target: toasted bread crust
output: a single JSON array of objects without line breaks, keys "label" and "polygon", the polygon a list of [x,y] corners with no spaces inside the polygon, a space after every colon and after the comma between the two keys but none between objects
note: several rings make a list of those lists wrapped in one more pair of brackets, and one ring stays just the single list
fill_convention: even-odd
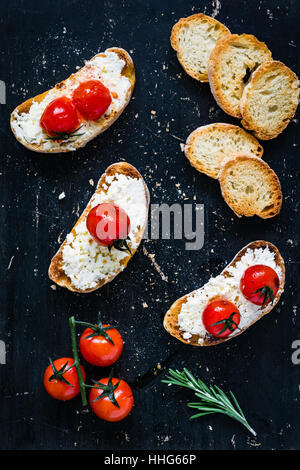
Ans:
[{"label": "toasted bread crust", "polygon": [[[121,269],[120,268],[116,274],[98,282],[97,286],[93,288],[84,290],[80,290],[74,287],[69,277],[65,273],[63,267],[63,259],[62,255],[66,240],[65,240],[51,261],[48,273],[51,280],[60,286],[66,288],[71,291],[81,293],[88,293],[98,289],[104,285],[110,282],[120,273]],[[119,162],[121,163],[116,163],[109,166],[99,180],[95,193],[99,193],[103,191],[102,184],[104,183],[106,176],[112,176],[117,173],[125,175],[134,178],[142,179],[144,185],[147,204],[147,213],[149,206],[150,198],[148,189],[141,175],[136,168],[126,162]],[[72,230],[83,220],[86,218],[91,208],[92,197],[74,226]],[[137,250],[138,246],[137,248],[132,250],[132,255],[129,254],[126,258],[123,258],[120,263],[125,267],[126,267],[129,261]],[[137,237],[137,243],[140,244],[147,222],[147,218],[146,216],[145,224],[139,231]]]},{"label": "toasted bread crust", "polygon": [[[256,137],[262,140],[269,140],[278,136],[288,125],[295,114],[299,101],[299,81],[297,76],[293,71],[280,61],[273,61],[271,62],[267,62],[259,66],[252,75],[251,79],[245,88],[243,92],[240,104],[242,119],[241,124],[247,129],[252,130]],[[286,95],[292,91],[294,96],[290,107],[288,113],[282,115],[280,120],[275,128],[272,129],[268,128],[268,123],[258,122],[254,119],[249,106],[249,99],[259,81],[271,72],[277,73],[279,72],[285,75],[291,83],[289,90],[284,93]]]},{"label": "toasted bread crust", "polygon": [[[99,126],[99,130],[95,130],[95,132],[85,140],[77,145],[75,141],[73,145],[76,149],[84,147],[88,142],[109,128],[122,113],[130,101],[133,91],[135,83],[135,71],[134,64],[131,57],[124,49],[114,47],[106,50],[109,52],[115,52],[119,57],[125,61],[125,65],[122,71],[122,75],[127,77],[130,81],[131,85],[127,93],[125,105],[123,107],[119,112],[115,113],[115,112],[106,117],[104,127],[102,122],[101,126]],[[71,151],[63,146],[60,148],[50,149],[46,150],[42,149],[40,145],[27,143],[18,138],[12,124],[15,121],[14,112],[23,113],[28,113],[34,100],[39,103],[44,99],[50,90],[47,91],[27,100],[15,108],[11,115],[10,123],[11,125],[11,129],[18,141],[24,146],[30,150],[41,153],[61,153]],[[65,82],[65,80],[55,85],[56,88],[60,88]],[[103,54],[99,53],[94,56],[91,60]],[[76,75],[77,71],[68,78],[71,79]]]},{"label": "toasted bread crust", "polygon": [[230,34],[229,29],[219,21],[213,18],[202,13],[197,13],[199,14],[195,14],[179,19],[177,23],[173,26],[170,38],[171,45],[173,49],[177,52],[177,57],[181,65],[187,74],[197,80],[201,82],[208,82],[208,76],[207,71],[195,72],[192,68],[187,68],[184,62],[180,49],[178,38],[181,29],[186,27],[190,25],[190,23],[197,22],[204,22],[208,23],[213,27],[218,26],[220,30],[224,36]]},{"label": "toasted bread crust", "polygon": [[[264,150],[260,144],[255,137],[248,133],[238,126],[233,125],[225,123],[215,123],[211,124],[205,125],[195,129],[188,137],[184,149],[185,154],[190,163],[194,168],[200,172],[205,174],[215,179],[218,179],[218,174],[219,172],[211,170],[205,163],[194,156],[193,147],[194,142],[201,136],[208,135],[215,131],[219,131],[239,133],[242,137],[253,145],[253,148],[256,148],[256,155],[259,159],[262,157]],[[224,161],[224,159],[231,157],[220,157],[220,161]]]},{"label": "toasted bread crust", "polygon": [[[272,55],[265,43],[258,40],[254,35],[242,34],[240,35],[236,34],[232,34],[223,38],[218,41],[210,56],[208,64],[208,75],[211,92],[219,106],[228,114],[234,117],[238,118],[242,117],[240,110],[239,104],[234,104],[228,100],[222,88],[222,85],[228,85],[222,81],[233,81],[228,75],[225,80],[221,80],[219,67],[223,56],[231,46],[231,44],[242,42],[246,44],[251,44],[255,48],[260,49],[263,53],[268,61],[272,61]],[[234,82],[236,86],[235,93],[240,99],[245,85],[244,80],[244,73],[240,76],[236,76]],[[256,65],[254,60],[250,56],[247,60],[247,68],[249,66],[251,72]],[[234,71],[234,64],[232,64],[232,68]]]},{"label": "toasted bread crust", "polygon": [[[253,250],[257,248],[263,248],[267,247],[275,253],[275,260],[277,265],[281,267],[282,275],[280,282],[280,285],[273,303],[260,314],[259,314],[257,318],[246,327],[239,330],[233,336],[229,336],[225,338],[220,338],[212,337],[207,333],[204,339],[197,335],[193,335],[187,342],[182,336],[184,332],[179,329],[178,322],[178,316],[181,310],[182,304],[186,302],[188,297],[192,292],[176,300],[166,314],[164,318],[163,325],[167,332],[185,344],[193,346],[213,346],[227,341],[238,336],[272,310],[279,300],[284,288],[285,278],[285,266],[284,261],[277,247],[270,243],[262,240],[258,240],[249,244],[240,250],[234,258],[221,273],[222,276],[226,277],[227,270],[228,266],[235,266],[236,264],[246,252],[248,248]],[[199,345],[198,340],[203,339],[203,343]]]},{"label": "toasted bread crust", "polygon": [[[264,219],[276,216],[280,211],[282,203],[282,194],[280,182],[276,174],[269,166],[266,162],[256,157],[241,154],[235,156],[231,159],[224,161],[221,167],[220,172],[218,177],[222,194],[225,201],[238,217],[246,216],[250,217],[256,215]],[[235,201],[231,196],[226,184],[230,174],[231,169],[242,164],[243,162],[250,163],[253,169],[259,170],[264,175],[265,181],[267,181],[272,188],[273,195],[272,202],[273,206],[268,211],[262,212],[255,209],[254,201],[256,194],[249,195],[247,203],[244,200],[242,195],[239,201]],[[252,205],[247,204],[251,198]]]}]

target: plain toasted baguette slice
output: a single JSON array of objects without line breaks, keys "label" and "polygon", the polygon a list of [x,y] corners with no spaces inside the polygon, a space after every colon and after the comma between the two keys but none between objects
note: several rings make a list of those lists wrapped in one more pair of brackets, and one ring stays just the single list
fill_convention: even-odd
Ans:
[{"label": "plain toasted baguette slice", "polygon": [[241,119],[240,101],[245,85],[251,76],[252,72],[261,64],[272,60],[272,55],[266,44],[260,41],[254,35],[243,34],[241,35],[233,34],[218,41],[210,56],[208,64],[208,77],[211,90],[219,106],[228,114]]},{"label": "plain toasted baguette slice", "polygon": [[186,72],[192,77],[201,82],[208,82],[207,65],[210,54],[217,41],[230,33],[227,27],[215,19],[201,13],[182,18],[173,26],[170,39],[172,48],[177,52],[177,56],[180,63]]},{"label": "plain toasted baguette slice", "polygon": [[267,163],[259,158],[247,155],[238,155],[222,163],[218,178],[220,183],[222,195],[225,201],[238,217],[246,216],[250,217],[256,215],[264,219],[276,216],[280,211],[282,203],[282,194],[280,182],[275,172],[271,169]]},{"label": "plain toasted baguette slice", "polygon": [[287,126],[295,114],[299,101],[299,82],[298,78],[294,72],[280,61],[272,61],[260,65],[252,75],[251,79],[245,88],[243,92],[240,104],[241,113],[243,118],[241,122],[244,127],[254,132],[257,138],[264,140],[272,139],[278,136]]},{"label": "plain toasted baguette slice", "polygon": [[285,279],[285,266],[284,261],[277,247],[270,243],[262,240],[258,240],[249,244],[240,250],[232,261],[226,267],[221,273],[221,276],[225,278],[229,276],[228,269],[229,266],[235,266],[238,261],[240,261],[243,256],[249,248],[253,250],[257,248],[267,248],[275,254],[275,259],[276,265],[280,267],[281,271],[280,282],[279,288],[272,304],[268,304],[250,324],[239,330],[235,330],[234,334],[224,338],[220,338],[214,337],[207,333],[202,337],[198,335],[193,335],[188,339],[184,339],[183,334],[185,333],[179,328],[178,321],[178,316],[181,311],[182,306],[187,300],[190,295],[192,295],[201,289],[201,288],[183,296],[174,302],[166,314],[164,318],[163,324],[166,331],[177,339],[186,344],[194,346],[211,346],[219,344],[229,340],[239,335],[273,309],[279,300],[284,289]]},{"label": "plain toasted baguette slice", "polygon": [[74,229],[80,222],[85,220],[91,208],[91,204],[94,194],[102,192],[106,193],[107,189],[102,186],[105,182],[106,176],[112,176],[116,174],[123,174],[129,177],[142,180],[144,187],[146,200],[145,217],[145,222],[136,235],[137,247],[131,249],[132,254],[130,254],[121,260],[120,264],[120,268],[116,274],[108,277],[99,281],[96,287],[83,290],[77,289],[72,283],[70,278],[66,274],[63,268],[63,249],[66,243],[66,239],[63,243],[51,261],[49,268],[49,278],[61,287],[65,287],[71,291],[83,293],[88,293],[93,291],[112,281],[126,266],[136,251],[142,239],[147,222],[148,216],[148,211],[150,200],[149,192],[146,183],[136,168],[126,162],[121,162],[113,164],[107,168],[105,172],[101,177],[99,181],[95,192],[81,215],[71,231],[74,235]]},{"label": "plain toasted baguette slice", "polygon": [[224,123],[215,123],[196,128],[188,137],[184,149],[185,154],[191,164],[199,171],[217,180],[222,162],[226,159],[230,158],[238,153],[243,153],[255,156],[261,159],[263,152],[263,148],[253,136],[237,126]]},{"label": "plain toasted baguette slice", "polygon": [[[96,54],[90,61],[98,57],[100,57],[107,52],[112,52],[118,55],[119,58],[124,61],[125,64],[122,70],[121,75],[128,78],[130,82],[130,87],[126,94],[124,105],[117,111],[113,110],[108,114],[104,114],[96,123],[92,130],[87,137],[83,137],[75,140],[59,141],[59,145],[53,145],[53,148],[49,148],[45,149],[43,144],[30,143],[20,137],[16,128],[15,123],[17,116],[23,113],[29,113],[31,107],[34,102],[41,103],[47,96],[49,92],[55,89],[63,92],[66,85],[66,81],[71,84],[76,82],[76,77],[88,66],[86,65],[73,74],[67,79],[55,85],[54,89],[49,90],[41,94],[27,100],[21,104],[12,112],[10,122],[12,131],[19,142],[30,150],[42,153],[58,153],[72,151],[85,146],[90,141],[110,127],[122,113],[130,101],[133,91],[135,83],[135,68],[131,56],[122,48],[113,47],[108,49],[103,53]],[[47,136],[45,134],[45,140],[47,140]]]}]

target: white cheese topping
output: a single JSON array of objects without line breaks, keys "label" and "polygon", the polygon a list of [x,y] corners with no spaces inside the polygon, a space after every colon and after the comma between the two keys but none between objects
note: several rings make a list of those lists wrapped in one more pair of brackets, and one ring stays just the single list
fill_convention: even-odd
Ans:
[{"label": "white cheese topping", "polygon": [[[120,262],[128,256],[128,252],[123,252],[113,248],[109,251],[107,247],[98,245],[90,235],[86,226],[86,217],[72,231],[67,237],[62,255],[63,259],[63,268],[66,274],[71,280],[74,287],[80,290],[83,290],[96,287],[100,280],[106,279],[110,276],[115,275],[125,267]],[[136,249],[138,245],[137,235],[139,230],[143,228],[146,222],[147,214],[147,206],[146,195],[143,180],[129,177],[122,174],[116,174],[113,176],[106,176],[105,182],[102,186],[104,190],[99,193],[95,193],[91,201],[91,208],[101,203],[110,201],[125,210],[130,220],[130,231],[129,235],[130,239],[128,243],[131,249]]]},{"label": "white cheese topping", "polygon": [[82,126],[78,132],[79,136],[70,137],[69,141],[64,141],[63,147],[69,150],[76,150],[75,144],[77,146],[91,136],[95,130],[100,128],[102,123],[104,127],[107,116],[114,112],[119,112],[124,106],[126,102],[127,93],[131,85],[130,81],[127,77],[120,75],[125,65],[125,61],[119,58],[118,54],[106,51],[103,55],[96,57],[85,64],[86,65],[74,75],[65,80],[64,85],[60,88],[54,88],[50,90],[43,100],[39,103],[34,100],[28,113],[23,113],[19,114],[16,110],[13,114],[12,126],[18,138],[25,143],[41,145],[43,150],[58,149],[62,147],[62,144],[56,141],[50,140],[40,125],[40,119],[47,105],[53,100],[61,96],[66,96],[71,97],[74,90],[81,82],[91,79],[99,79],[110,91],[112,98],[111,104],[103,116],[97,121],[83,121]]},{"label": "white cheese topping", "polygon": [[[211,300],[218,296],[234,303],[239,310],[241,317],[239,327],[242,328],[249,326],[257,317],[260,313],[264,311],[261,307],[250,302],[244,297],[240,290],[240,281],[243,274],[247,268],[254,265],[261,264],[268,266],[275,270],[281,281],[283,275],[281,268],[275,263],[275,254],[266,247],[253,250],[249,248],[235,266],[228,266],[225,271],[230,275],[226,277],[221,274],[214,278],[212,278],[201,288],[189,294],[186,303],[183,303],[181,310],[178,316],[178,325],[183,332],[183,338],[187,340],[193,335],[200,335],[199,344],[202,344],[204,338],[207,333],[202,321],[202,315],[205,308]],[[232,335],[236,334],[238,330],[230,334]]]}]

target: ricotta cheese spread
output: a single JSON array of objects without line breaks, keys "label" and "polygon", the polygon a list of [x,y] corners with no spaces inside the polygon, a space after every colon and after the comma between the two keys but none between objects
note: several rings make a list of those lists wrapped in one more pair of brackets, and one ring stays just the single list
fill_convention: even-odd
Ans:
[{"label": "ricotta cheese spread", "polygon": [[[178,323],[179,327],[183,332],[183,338],[189,340],[194,335],[199,335],[199,344],[202,344],[204,338],[207,333],[202,321],[202,315],[205,308],[211,300],[218,296],[226,299],[235,304],[239,310],[241,316],[239,327],[242,328],[249,326],[257,317],[262,312],[268,307],[263,308],[250,302],[244,297],[240,289],[240,280],[245,270],[251,266],[261,264],[268,266],[274,269],[281,281],[283,274],[281,268],[275,263],[275,254],[267,248],[248,249],[239,261],[233,266],[226,267],[227,277],[221,274],[214,278],[212,278],[201,288],[189,294],[186,302],[182,304],[181,310],[178,316]],[[236,334],[239,330],[235,330],[230,336]]]},{"label": "ricotta cheese spread", "polygon": [[[66,274],[71,280],[74,287],[80,290],[84,290],[96,287],[98,282],[116,274],[125,267],[121,262],[129,254],[112,247],[110,252],[107,247],[97,244],[91,236],[86,227],[86,218],[73,228],[71,233],[67,235],[66,242],[64,246],[62,254],[63,262],[63,268]],[[142,179],[129,177],[123,174],[116,174],[113,176],[107,176],[102,186],[103,191],[94,194],[91,200],[91,208],[101,203],[110,201],[125,210],[130,220],[130,229],[128,245],[132,249],[136,249],[138,245],[138,231],[144,228],[147,218],[147,203],[145,189]]]},{"label": "ricotta cheese spread", "polygon": [[[125,106],[127,94],[131,86],[130,80],[121,74],[126,62],[119,58],[118,54],[107,51],[100,56],[98,56],[87,62],[83,68],[79,70],[76,74],[68,78],[61,87],[51,89],[40,103],[34,100],[28,113],[19,113],[14,110],[12,125],[13,129],[17,136],[23,143],[36,144],[41,146],[43,150],[61,149],[62,147],[69,150],[75,150],[78,145],[93,135],[94,131],[104,125],[108,116],[112,113],[117,113]],[[40,119],[47,105],[53,100],[61,96],[71,97],[74,90],[80,83],[90,79],[98,79],[110,90],[112,101],[109,107],[101,118],[97,121],[83,121],[79,132],[80,136],[74,136],[60,144],[58,141],[50,140],[47,135],[40,126]]]}]

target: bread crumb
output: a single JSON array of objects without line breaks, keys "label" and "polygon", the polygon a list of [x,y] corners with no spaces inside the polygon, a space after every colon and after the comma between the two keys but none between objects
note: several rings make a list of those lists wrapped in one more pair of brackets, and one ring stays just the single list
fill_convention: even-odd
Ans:
[{"label": "bread crumb", "polygon": [[92,179],[90,179],[89,182],[90,185],[93,186],[94,186],[94,180]]},{"label": "bread crumb", "polygon": [[61,200],[65,198],[66,197],[65,192],[63,192],[59,194],[58,199]]},{"label": "bread crumb", "polygon": [[50,287],[51,289],[55,291],[56,289],[56,285],[54,284],[53,283]]}]

